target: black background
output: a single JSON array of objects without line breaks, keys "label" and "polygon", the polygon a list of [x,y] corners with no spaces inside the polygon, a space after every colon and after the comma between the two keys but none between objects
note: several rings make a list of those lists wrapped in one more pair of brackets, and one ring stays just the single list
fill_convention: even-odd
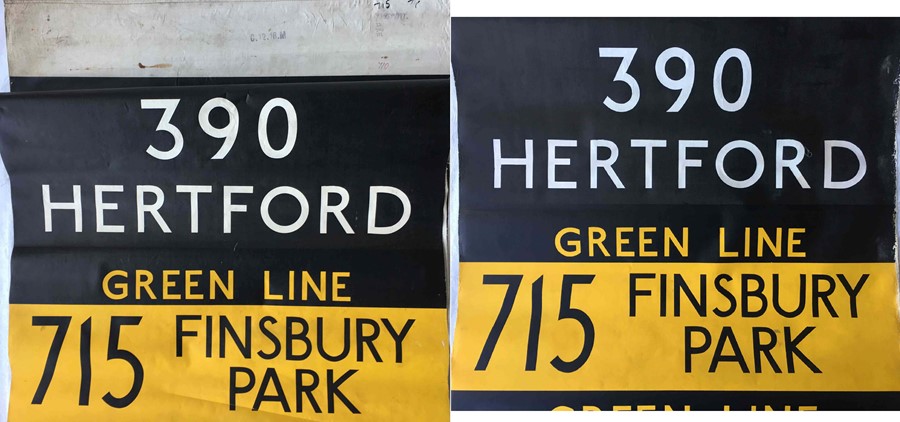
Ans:
[{"label": "black background", "polygon": [[[13,303],[109,303],[100,290],[101,277],[110,269],[215,269],[222,271],[232,268],[246,276],[236,277],[237,303],[262,303],[262,269],[351,271],[353,306],[446,307],[442,231],[448,145],[449,87],[446,79],[406,81],[378,81],[154,88],[14,94],[0,98],[0,149],[11,180],[15,235],[11,296]],[[291,154],[277,161],[264,155],[257,139],[257,124],[261,107],[271,98],[284,97],[295,107],[299,124],[297,142]],[[310,207],[307,222],[295,233],[282,234],[271,231],[259,217],[259,204],[268,190],[281,185],[296,187],[307,197]],[[409,221],[400,231],[389,235],[366,235],[369,189],[373,185],[395,186],[409,197],[412,209]],[[214,97],[225,97],[238,107],[240,119],[238,137],[230,153],[222,160],[210,160],[223,142],[206,135],[198,124],[198,112],[203,103]],[[164,151],[172,145],[171,134],[155,130],[163,110],[141,110],[140,99],[182,99],[171,122],[184,134],[184,148],[178,157],[163,162],[144,152],[150,144]],[[329,234],[319,234],[320,187],[324,185],[344,186],[350,193],[350,203],[343,213],[356,233],[346,235],[335,217],[329,217]],[[165,192],[165,203],[159,211],[173,232],[164,234],[149,215],[145,233],[137,233],[135,185],[157,185]],[[50,184],[52,201],[70,202],[73,184],[82,184],[83,233],[75,233],[72,211],[53,211],[53,233],[44,233],[41,184]],[[106,211],[106,224],[124,224],[126,233],[95,233],[94,184],[124,185],[125,193],[106,193],[103,200],[120,204],[118,210]],[[247,204],[247,213],[232,213],[232,233],[222,233],[222,185],[254,185],[254,193],[234,195],[234,202]],[[190,196],[174,192],[176,185],[212,185],[213,193],[199,195],[199,233],[190,233]],[[281,196],[271,204],[272,218],[282,224],[294,221],[300,209],[295,200]],[[267,133],[274,148],[282,147],[286,134],[285,112],[277,109],[270,114]],[[400,217],[399,200],[380,194],[378,225],[390,225]],[[219,108],[210,117],[214,126],[224,127],[228,115]],[[240,278],[253,289],[241,292]]]},{"label": "black background", "polygon": [[[459,103],[461,202],[462,209],[485,209],[560,205],[565,207],[627,203],[650,204],[892,204],[894,196],[894,116],[900,72],[900,19],[701,19],[697,18],[543,19],[453,19],[453,64]],[[742,48],[751,59],[753,79],[749,99],[742,110],[732,113],[722,111],[714,101],[712,80],[716,60],[727,48]],[[741,138],[759,146],[768,164],[761,180],[749,189],[733,189],[720,181],[714,170],[715,153],[726,143]],[[822,190],[823,140],[847,140],[861,147],[870,167],[862,182],[848,190]],[[660,53],[670,47],[681,47],[692,55],[697,70],[692,94],[680,112],[666,113],[679,94],[662,86],[655,77],[655,62]],[[621,103],[629,97],[627,84],[613,81],[620,58],[599,58],[599,47],[632,47],[638,49],[628,72],[636,78],[642,91],[639,103],[632,111],[620,113],[609,110],[602,102],[607,95]],[[809,150],[800,168],[813,189],[803,190],[788,172],[785,176],[785,189],[774,190],[774,145],[777,138],[797,139]],[[614,167],[627,189],[617,190],[601,170],[599,189],[589,189],[588,146],[590,139],[608,139],[620,145],[620,156]],[[523,167],[504,167],[502,189],[493,189],[492,141],[495,137],[504,140],[504,156],[524,157],[524,139],[534,139],[535,157],[534,189],[524,190]],[[560,148],[558,155],[574,157],[571,166],[558,168],[557,180],[578,180],[578,190],[546,190],[546,139],[578,139],[579,149]],[[709,149],[689,149],[689,157],[703,159],[703,169],[688,168],[687,189],[677,190],[677,141],[681,139],[709,140]],[[644,190],[644,149],[630,148],[630,139],[667,139],[668,148],[654,150],[654,190]],[[741,84],[740,67],[734,58],[727,63],[723,77],[725,98],[736,100]],[[737,179],[750,175],[752,159],[748,152],[736,151],[726,161],[726,169]],[[836,163],[850,163],[850,169],[835,168],[836,180],[846,180],[856,172],[856,162],[848,151],[837,150]],[[677,58],[670,63],[670,76],[684,74]]]},{"label": "black background", "polygon": [[[454,18],[453,63],[459,109],[461,261],[568,261],[553,249],[553,236],[560,228],[598,226],[612,230],[614,225],[692,227],[692,255],[686,261],[718,261],[714,235],[720,224],[736,231],[743,227],[808,227],[804,242],[808,262],[890,262],[894,260],[895,148],[895,113],[900,72],[900,19],[643,18],[576,18],[546,19]],[[752,62],[752,85],[744,109],[731,113],[720,109],[713,96],[713,75],[716,59],[728,48],[744,49]],[[718,180],[714,160],[720,148],[732,140],[746,140],[758,146],[766,162],[761,180],[747,189],[735,189]],[[847,140],[859,146],[869,167],[862,182],[846,190],[823,189],[824,140]],[[696,70],[693,91],[680,112],[666,113],[679,94],[662,86],[654,73],[658,54],[670,47],[684,48],[694,59]],[[613,80],[621,58],[599,58],[599,47],[629,47],[638,49],[628,71],[638,82],[642,93],[635,109],[625,113],[613,112],[602,103],[606,96],[623,103],[630,93],[626,83]],[[786,169],[783,189],[775,189],[775,142],[779,138],[796,139],[806,147],[806,156],[799,167],[812,189],[803,189]],[[619,145],[619,159],[613,166],[626,188],[617,190],[603,170],[598,170],[599,189],[590,189],[589,140],[608,139]],[[534,188],[524,189],[524,166],[503,166],[502,189],[493,188],[493,138],[502,139],[504,157],[524,157],[524,139],[534,139]],[[574,139],[579,147],[557,149],[557,156],[572,158],[571,165],[557,167],[557,180],[577,180],[577,190],[547,189],[547,139]],[[677,188],[677,141],[683,139],[709,140],[708,149],[689,149],[688,157],[703,160],[703,168],[687,168],[687,189]],[[654,149],[653,189],[644,189],[644,148],[630,148],[631,139],[666,139],[668,147]],[[754,162],[749,152],[739,150],[729,154],[724,166],[731,176],[741,180],[751,175]],[[723,74],[725,99],[737,99],[741,82],[740,66],[734,58],[727,63]],[[835,180],[848,180],[858,167],[850,151],[835,149]],[[669,62],[668,73],[676,78],[685,72],[678,59]],[[581,257],[574,260],[609,260]]]}]

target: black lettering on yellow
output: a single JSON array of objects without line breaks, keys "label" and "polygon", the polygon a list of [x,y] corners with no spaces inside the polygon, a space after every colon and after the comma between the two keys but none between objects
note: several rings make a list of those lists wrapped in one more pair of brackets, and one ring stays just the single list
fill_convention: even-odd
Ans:
[{"label": "black lettering on yellow", "polygon": [[278,321],[272,316],[265,316],[260,319],[259,328],[263,335],[270,340],[273,345],[273,350],[269,353],[263,352],[261,348],[257,353],[261,358],[268,360],[275,358],[281,353],[281,343],[278,338],[267,326],[267,324],[272,324]]},{"label": "black lettering on yellow", "polygon": [[[753,352],[754,373],[764,373],[763,358],[774,373],[783,373],[773,351],[778,346],[782,347],[785,351],[784,363],[788,373],[795,373],[795,359],[799,360],[814,373],[821,373],[820,369],[799,348],[800,343],[813,331],[815,327],[805,327],[796,337],[792,336],[791,327],[783,327],[783,330],[776,330],[766,327],[751,327],[749,334]],[[742,373],[750,373],[746,359],[737,336],[732,327],[724,326],[718,336],[715,348],[710,357],[709,373],[714,373],[721,370],[719,364],[725,362],[733,362],[738,363]],[[692,372],[694,358],[707,353],[710,349],[714,337],[707,328],[699,326],[686,326],[684,331],[685,373]],[[700,334],[703,340],[698,343],[696,334]],[[779,333],[784,338],[779,343]],[[731,353],[726,352],[726,346],[731,349]]]},{"label": "black lettering on yellow", "polygon": [[722,285],[722,281],[731,282],[733,279],[729,274],[721,274],[715,277],[714,284],[717,292],[729,302],[729,307],[724,310],[720,310],[718,307],[714,308],[713,313],[720,317],[727,317],[732,315],[737,310],[737,300],[731,292]]},{"label": "black lettering on yellow", "polygon": [[[267,368],[263,376],[262,381],[252,408],[253,411],[258,411],[263,402],[276,402],[280,403],[284,412],[291,412],[281,383],[274,368]],[[270,395],[266,394],[270,383],[275,387],[275,395]]]},{"label": "black lettering on yellow", "polygon": [[[312,345],[307,335],[309,328],[308,322],[304,318],[290,317],[286,317],[286,359],[290,361],[303,360],[310,356],[312,350]],[[305,345],[304,352],[300,354],[294,354],[294,341],[300,341]],[[295,332],[293,327],[298,324],[303,328],[299,332]]]},{"label": "black lettering on yellow", "polygon": [[[719,362],[734,362],[738,363],[743,373],[749,373],[749,369],[747,365],[733,331],[731,327],[725,326],[722,330],[721,334],[712,358],[708,372],[712,373],[716,372]],[[724,354],[724,350],[726,341],[734,354]]]},{"label": "black lettering on yellow", "polygon": [[637,281],[640,279],[652,279],[656,277],[656,274],[640,273],[636,274],[632,273],[629,278],[629,317],[636,317],[636,300],[638,296],[651,296],[651,290],[637,290]]},{"label": "black lettering on yellow", "polygon": [[198,321],[202,319],[200,315],[176,315],[176,357],[183,357],[183,343],[184,337],[197,337],[199,332],[185,330],[184,325],[184,321]]}]

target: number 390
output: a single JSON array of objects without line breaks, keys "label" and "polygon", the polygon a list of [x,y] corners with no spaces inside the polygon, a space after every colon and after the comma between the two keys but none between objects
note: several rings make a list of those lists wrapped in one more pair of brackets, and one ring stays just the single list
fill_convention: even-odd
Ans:
[{"label": "number 390", "polygon": [[[260,111],[257,131],[260,148],[269,158],[278,159],[286,157],[292,150],[296,142],[298,127],[298,121],[296,112],[292,104],[284,98],[273,98],[266,103]],[[224,158],[231,150],[237,137],[240,119],[238,110],[234,103],[225,98],[217,97],[209,100],[201,107],[198,114],[199,124],[202,130],[211,137],[223,139],[222,147],[210,158],[216,160]],[[141,109],[160,109],[164,110],[156,130],[168,132],[174,140],[172,147],[167,150],[160,150],[151,145],[145,150],[148,154],[159,160],[170,160],[178,156],[183,149],[184,138],[179,128],[170,123],[180,99],[141,99]],[[270,114],[276,107],[284,110],[287,118],[287,132],[284,146],[278,149],[273,148],[269,140],[267,126]],[[214,127],[209,119],[212,109],[223,108],[228,114],[228,123],[223,127]]]},{"label": "number 390", "polygon": [[[722,53],[715,64],[713,80],[713,90],[716,103],[725,112],[735,112],[743,108],[749,97],[752,81],[752,69],[750,59],[744,50],[737,48],[731,48]],[[679,96],[666,112],[676,112],[680,111],[688,99],[693,88],[695,76],[695,66],[692,56],[682,48],[676,47],[671,47],[662,52],[658,57],[655,64],[655,70],[657,78],[662,85],[668,89],[680,91]],[[638,83],[632,75],[628,74],[628,69],[637,51],[637,48],[599,48],[599,57],[604,58],[618,58],[622,59],[614,77],[614,81],[623,82],[629,86],[631,93],[627,101],[623,102],[618,102],[607,96],[602,103],[615,112],[628,112],[636,106],[640,98],[640,88]],[[725,98],[722,87],[723,70],[726,63],[732,59],[737,59],[741,67],[742,77],[740,93],[737,99],[732,102]],[[682,61],[685,67],[685,73],[683,77],[674,79],[666,73],[666,64],[673,59],[677,59]]]}]

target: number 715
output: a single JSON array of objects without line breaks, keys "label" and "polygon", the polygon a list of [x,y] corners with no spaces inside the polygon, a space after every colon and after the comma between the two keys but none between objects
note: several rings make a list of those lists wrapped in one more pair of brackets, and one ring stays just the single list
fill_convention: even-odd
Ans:
[{"label": "number 715", "polygon": [[[560,372],[571,373],[582,367],[590,356],[595,340],[595,331],[591,318],[583,311],[571,306],[573,287],[577,284],[592,284],[595,275],[564,275],[562,281],[559,320],[571,319],[576,321],[581,327],[584,333],[581,351],[572,361],[565,361],[558,355],[551,361],[551,365]],[[481,371],[486,370],[500,336],[509,317],[524,275],[484,275],[483,284],[488,285],[506,285],[507,289],[497,317],[490,331],[474,370]],[[531,310],[526,351],[525,371],[535,371],[541,325],[543,302],[543,275],[532,283]]]},{"label": "number 715", "polygon": [[[121,397],[114,397],[111,392],[107,392],[102,398],[105,403],[114,408],[122,408],[127,406],[135,400],[141,389],[144,376],[143,367],[138,358],[132,353],[119,347],[119,342],[121,327],[129,325],[138,325],[143,317],[137,316],[112,316],[110,322],[110,331],[107,360],[121,359],[126,362],[132,367],[134,374],[134,381],[128,393]],[[32,404],[42,404],[48,388],[53,377],[66,335],[72,319],[72,316],[33,316],[31,325],[39,327],[56,326],[57,330],[53,338],[41,378],[32,400]],[[89,405],[90,388],[92,375],[91,364],[91,341],[92,325],[90,316],[81,324],[80,335],[80,358],[81,374],[79,398],[79,406],[85,406]]]}]

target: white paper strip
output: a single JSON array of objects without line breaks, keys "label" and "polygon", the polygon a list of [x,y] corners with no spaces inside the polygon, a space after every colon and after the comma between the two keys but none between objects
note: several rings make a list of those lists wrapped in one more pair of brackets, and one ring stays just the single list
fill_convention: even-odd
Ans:
[{"label": "white paper strip", "polygon": [[291,0],[287,1],[109,0],[68,1],[42,0],[6,0],[10,76],[181,77],[222,77],[449,74],[449,0]]}]

